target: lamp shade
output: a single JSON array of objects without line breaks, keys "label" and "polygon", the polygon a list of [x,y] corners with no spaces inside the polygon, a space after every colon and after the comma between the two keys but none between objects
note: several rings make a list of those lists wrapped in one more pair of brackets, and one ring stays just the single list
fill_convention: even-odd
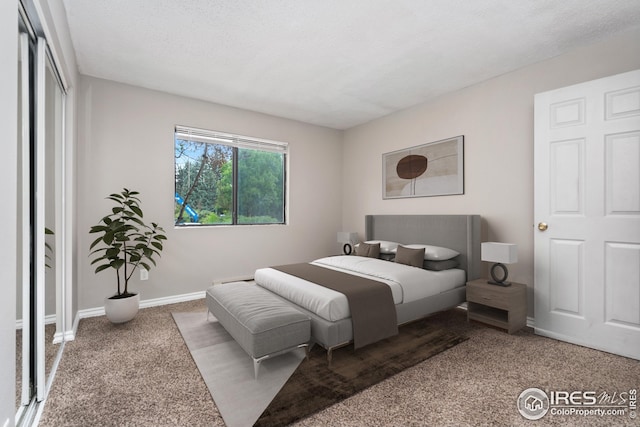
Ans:
[{"label": "lamp shade", "polygon": [[481,244],[481,260],[484,261],[506,264],[516,263],[518,259],[517,252],[517,245],[515,244],[492,242],[485,242]]},{"label": "lamp shade", "polygon": [[337,242],[342,243],[356,243],[358,240],[358,234],[355,232],[346,232],[342,231],[337,233]]}]

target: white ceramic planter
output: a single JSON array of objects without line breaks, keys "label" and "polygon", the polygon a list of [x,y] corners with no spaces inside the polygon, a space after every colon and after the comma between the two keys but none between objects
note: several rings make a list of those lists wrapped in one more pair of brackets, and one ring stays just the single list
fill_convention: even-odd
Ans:
[{"label": "white ceramic planter", "polygon": [[105,312],[108,319],[113,323],[123,323],[132,320],[136,315],[139,309],[140,295],[136,294],[130,297],[117,299],[107,298],[105,300]]}]

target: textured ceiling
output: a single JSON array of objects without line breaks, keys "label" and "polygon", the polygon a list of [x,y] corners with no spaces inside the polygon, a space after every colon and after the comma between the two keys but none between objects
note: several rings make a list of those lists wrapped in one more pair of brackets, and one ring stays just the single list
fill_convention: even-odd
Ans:
[{"label": "textured ceiling", "polygon": [[80,73],[88,75],[339,129],[345,129],[429,100],[441,95],[600,40],[640,23],[640,0],[175,0],[64,0]]}]

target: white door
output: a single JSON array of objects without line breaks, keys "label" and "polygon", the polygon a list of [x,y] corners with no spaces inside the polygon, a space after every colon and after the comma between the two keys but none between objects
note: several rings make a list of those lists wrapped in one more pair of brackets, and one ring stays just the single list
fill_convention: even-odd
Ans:
[{"label": "white door", "polygon": [[535,102],[535,239],[535,330],[538,334],[634,358],[640,360],[640,70],[535,95]]}]

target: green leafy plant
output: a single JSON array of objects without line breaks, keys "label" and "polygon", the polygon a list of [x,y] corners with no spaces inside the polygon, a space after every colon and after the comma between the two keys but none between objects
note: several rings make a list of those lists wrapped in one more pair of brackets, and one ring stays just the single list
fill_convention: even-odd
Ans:
[{"label": "green leafy plant", "polygon": [[95,257],[90,265],[97,264],[95,274],[112,267],[116,272],[117,280],[117,294],[111,298],[124,298],[134,295],[128,291],[129,281],[136,269],[141,266],[147,270],[156,265],[155,257],[160,257],[164,242],[167,238],[162,227],[153,222],[146,224],[143,220],[143,212],[140,206],[139,192],[124,188],[120,193],[111,194],[107,198],[115,203],[112,213],[103,217],[97,225],[91,227],[90,233],[98,233],[99,237],[93,241],[90,247],[90,255]]}]

